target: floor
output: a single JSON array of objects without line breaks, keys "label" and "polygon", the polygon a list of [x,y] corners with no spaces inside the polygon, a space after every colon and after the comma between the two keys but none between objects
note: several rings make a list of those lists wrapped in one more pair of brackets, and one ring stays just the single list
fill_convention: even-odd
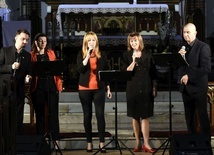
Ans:
[{"label": "floor", "polygon": [[[95,150],[91,153],[89,153],[84,150],[63,150],[61,151],[63,155],[93,155],[95,154],[97,150]],[[105,154],[110,155],[118,155],[120,154],[120,150],[118,149],[114,149],[116,150],[107,150],[107,153]],[[121,151],[122,155],[131,155],[132,153],[131,153],[127,150],[126,149],[122,149]],[[148,155],[152,153],[138,152],[136,154],[136,152],[133,154],[138,155]],[[159,155],[163,154],[163,151],[164,150],[159,150],[154,154]],[[60,155],[60,152],[56,152],[54,151],[53,150],[52,155]],[[165,151],[164,155],[169,155],[168,150],[166,150],[166,153]],[[97,153],[97,155],[100,155],[105,153],[99,153],[101,152]]]}]

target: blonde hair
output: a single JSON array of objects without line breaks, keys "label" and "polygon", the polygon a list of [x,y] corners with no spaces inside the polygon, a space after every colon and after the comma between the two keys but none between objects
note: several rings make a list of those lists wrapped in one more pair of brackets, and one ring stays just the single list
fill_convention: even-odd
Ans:
[{"label": "blonde hair", "polygon": [[84,35],[82,48],[82,52],[83,58],[85,58],[87,54],[88,50],[88,41],[92,39],[92,38],[96,40],[96,44],[95,49],[94,47],[96,57],[99,58],[101,57],[101,54],[99,50],[99,44],[97,35],[92,31],[87,32],[85,35]]},{"label": "blonde hair", "polygon": [[137,32],[133,32],[129,34],[127,40],[127,47],[128,51],[132,51],[132,48],[130,44],[130,40],[134,37],[136,37],[139,41],[139,49],[141,52],[144,48],[144,44],[142,36]]}]

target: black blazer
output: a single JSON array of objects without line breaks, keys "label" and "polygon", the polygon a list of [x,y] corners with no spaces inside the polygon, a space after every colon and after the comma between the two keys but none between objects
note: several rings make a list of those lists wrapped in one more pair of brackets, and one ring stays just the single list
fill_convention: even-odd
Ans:
[{"label": "black blazer", "polygon": [[[1,88],[3,80],[7,81],[8,85],[8,95],[10,95],[11,91],[11,78],[13,75],[12,65],[16,60],[16,56],[15,54],[17,50],[16,50],[15,46],[8,46],[10,47],[5,47],[1,48],[0,53],[0,89],[0,95],[2,95],[2,88]],[[19,96],[24,97],[25,93],[24,91],[25,85],[25,76],[27,75],[31,75],[31,58],[30,53],[24,50],[22,50],[20,54],[20,58],[19,63],[20,61],[20,65],[19,69],[16,70],[15,75],[16,85],[17,91]]]},{"label": "black blazer", "polygon": [[[157,79],[157,72],[155,64],[153,57],[152,51],[148,49],[144,49],[142,53],[142,55],[138,63],[139,67],[140,67],[142,76],[141,81],[143,80],[143,84],[144,83],[147,90],[146,91],[150,91],[151,92],[153,88],[153,83],[155,83]],[[124,52],[122,62],[121,70],[126,71],[127,71],[127,67],[131,64],[133,60],[132,56],[134,51],[132,50],[133,51],[128,51]],[[139,71],[137,74],[135,66],[132,72],[132,81],[129,81],[128,80],[127,84],[132,84],[132,82],[139,78],[134,79],[136,78],[133,77],[139,77]],[[143,90],[145,91],[145,89]],[[150,72],[147,72],[148,71]]]},{"label": "black blazer", "polygon": [[181,84],[180,87],[180,91],[183,92],[185,87],[188,93],[193,93],[207,91],[208,89],[208,74],[211,70],[211,51],[209,45],[201,41],[196,38],[195,42],[194,43],[189,52],[188,56],[186,57],[187,61],[189,64],[189,66],[180,68],[180,73],[181,77],[186,74],[188,75],[189,79],[187,85]]},{"label": "black blazer", "polygon": [[[89,85],[90,70],[90,66],[89,61],[85,67],[83,64],[83,62],[82,51],[80,51],[77,56],[77,70],[79,74],[79,85],[86,87],[90,86]],[[104,89],[105,85],[105,82],[100,81],[98,76],[98,72],[102,70],[106,70],[107,68],[107,58],[105,52],[101,52],[101,56],[97,61],[97,67],[96,74],[98,81],[98,88],[100,89]]]}]

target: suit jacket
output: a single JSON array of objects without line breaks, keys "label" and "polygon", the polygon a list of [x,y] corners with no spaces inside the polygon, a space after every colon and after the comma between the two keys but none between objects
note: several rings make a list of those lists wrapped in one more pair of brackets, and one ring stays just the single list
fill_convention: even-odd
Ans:
[{"label": "suit jacket", "polygon": [[20,52],[19,59],[20,64],[19,68],[15,71],[15,75],[13,76],[12,64],[16,61],[16,54],[15,54],[17,50],[14,45],[13,46],[5,47],[1,48],[0,53],[0,95],[2,95],[2,85],[3,81],[6,81],[8,85],[7,89],[7,93],[8,97],[10,95],[12,91],[10,90],[12,89],[11,85],[12,81],[12,77],[14,77],[16,85],[16,91],[18,96],[24,97],[25,95],[25,76],[27,75],[31,75],[31,59],[30,53],[24,50],[24,49]]},{"label": "suit jacket", "polygon": [[186,74],[188,75],[189,79],[187,85],[181,84],[180,87],[180,91],[183,92],[186,87],[187,92],[190,93],[194,93],[206,91],[208,90],[208,74],[211,70],[211,51],[209,45],[201,41],[196,38],[196,39],[187,56],[186,59],[189,64],[189,66],[180,68],[180,73],[181,77]]}]

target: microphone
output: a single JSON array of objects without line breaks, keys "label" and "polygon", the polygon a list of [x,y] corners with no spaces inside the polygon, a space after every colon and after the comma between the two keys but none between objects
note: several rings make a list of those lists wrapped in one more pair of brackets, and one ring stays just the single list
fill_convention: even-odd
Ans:
[{"label": "microphone", "polygon": [[181,49],[185,50],[187,48],[184,46],[182,46]]},{"label": "microphone", "polygon": [[[20,63],[21,61],[21,57],[22,49],[18,54],[17,52],[17,57],[15,62]],[[14,69],[13,76],[17,75],[16,74],[16,70],[18,69]]]},{"label": "microphone", "polygon": [[93,51],[93,49],[94,48],[90,49],[89,54],[91,55]]},{"label": "microphone", "polygon": [[134,50],[133,54],[135,57],[135,62],[136,66],[138,66],[139,58],[136,57],[137,53],[137,52],[138,51]]},{"label": "microphone", "polygon": [[[180,48],[185,51],[187,49],[185,48],[187,47],[183,46]],[[186,54],[182,55],[183,59],[186,60],[185,55]]]},{"label": "microphone", "polygon": [[89,52],[89,55],[91,55],[95,47],[93,46],[89,46],[89,50],[88,48]]}]

